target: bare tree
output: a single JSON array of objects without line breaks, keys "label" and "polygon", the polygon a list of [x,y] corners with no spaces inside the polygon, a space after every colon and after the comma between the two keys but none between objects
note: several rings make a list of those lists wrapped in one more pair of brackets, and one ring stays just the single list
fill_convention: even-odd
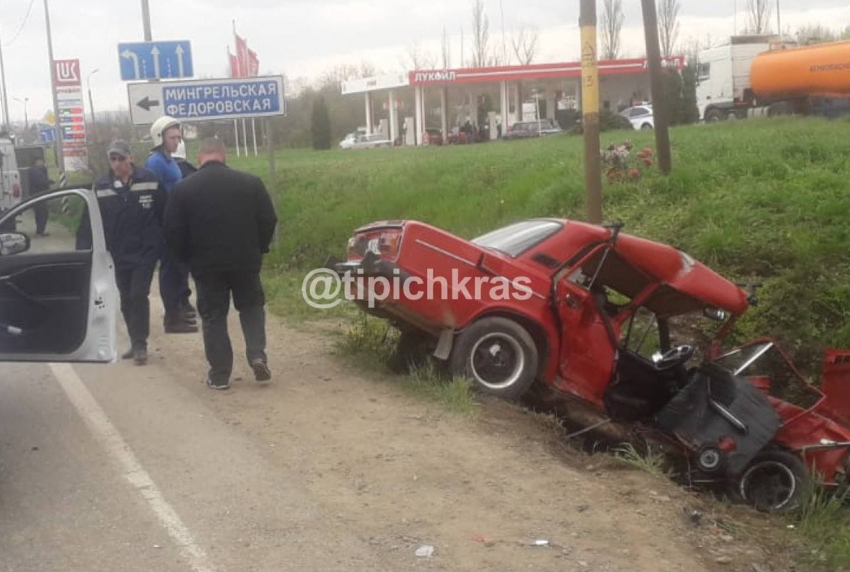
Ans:
[{"label": "bare tree", "polygon": [[798,29],[796,33],[797,42],[802,45],[809,45],[836,41],[840,37],[830,29],[820,24],[808,24]]},{"label": "bare tree", "polygon": [[603,0],[602,29],[603,59],[612,60],[617,59],[620,53],[621,39],[621,34],[624,23],[624,15],[622,7],[622,0]]},{"label": "bare tree", "polygon": [[441,45],[441,49],[442,63],[443,69],[451,69],[451,47],[445,27],[444,26]]},{"label": "bare tree", "polygon": [[436,68],[436,59],[431,53],[423,49],[419,42],[415,42],[407,46],[405,54],[401,58],[402,67],[407,67],[414,70],[427,70]]},{"label": "bare tree", "polygon": [[747,0],[747,8],[749,23],[748,32],[757,35],[765,34],[769,32],[772,13],[772,0]]},{"label": "bare tree", "polygon": [[489,20],[485,12],[483,0],[475,0],[473,5],[472,16],[473,44],[473,48],[472,63],[473,67],[487,67],[491,62],[489,43]]},{"label": "bare tree", "polygon": [[513,34],[512,43],[515,56],[519,65],[530,65],[534,60],[538,51],[539,30],[535,27],[528,28],[522,25],[517,32]]},{"label": "bare tree", "polygon": [[663,56],[668,57],[673,56],[678,41],[679,29],[679,19],[680,4],[679,0],[658,0],[658,16],[659,32],[662,52]]}]

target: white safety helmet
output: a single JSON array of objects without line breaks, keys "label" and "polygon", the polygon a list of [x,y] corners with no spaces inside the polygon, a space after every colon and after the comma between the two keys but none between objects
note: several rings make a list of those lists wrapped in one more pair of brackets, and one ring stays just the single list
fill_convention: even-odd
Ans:
[{"label": "white safety helmet", "polygon": [[185,143],[181,137],[181,139],[176,150],[171,155],[171,157],[186,160],[186,154]]},{"label": "white safety helmet", "polygon": [[181,125],[180,121],[170,116],[162,116],[153,123],[150,132],[154,149],[163,145],[163,134],[169,129],[175,127],[180,127]]}]

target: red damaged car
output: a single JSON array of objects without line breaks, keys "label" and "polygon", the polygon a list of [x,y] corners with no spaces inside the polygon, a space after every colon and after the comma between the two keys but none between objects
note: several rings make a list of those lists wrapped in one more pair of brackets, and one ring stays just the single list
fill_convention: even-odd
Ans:
[{"label": "red damaged car", "polygon": [[[561,219],[533,219],[512,224],[469,241],[423,223],[412,221],[384,221],[358,228],[348,243],[348,260],[333,266],[338,274],[357,285],[355,299],[364,310],[392,321],[402,331],[401,346],[424,339],[433,341],[433,356],[446,362],[452,374],[469,377],[480,391],[509,399],[521,398],[537,380],[599,413],[606,421],[646,426],[682,453],[692,469],[691,481],[728,483],[739,498],[767,510],[793,508],[807,480],[815,474],[827,485],[840,487],[848,481],[850,439],[850,351],[827,350],[820,388],[810,385],[773,340],[759,340],[730,351],[721,351],[722,341],[756,298],[676,248],[622,233],[621,225],[597,226]],[[706,329],[699,320],[711,320],[717,332],[699,353],[694,342]]]}]

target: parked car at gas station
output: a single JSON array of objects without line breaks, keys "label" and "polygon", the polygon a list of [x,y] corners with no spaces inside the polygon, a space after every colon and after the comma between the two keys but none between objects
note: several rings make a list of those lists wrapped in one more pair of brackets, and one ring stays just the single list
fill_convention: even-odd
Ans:
[{"label": "parked car at gas station", "polygon": [[652,105],[640,105],[628,108],[619,113],[621,116],[629,120],[635,130],[650,130],[654,129],[654,118]]},{"label": "parked car at gas station", "polygon": [[531,138],[555,135],[563,133],[561,128],[553,119],[539,119],[541,120],[527,121],[514,123],[509,129],[507,133],[503,135],[503,139],[510,140]]},{"label": "parked car at gas station", "polygon": [[375,148],[392,147],[394,143],[378,132],[373,134],[362,134],[358,135],[350,134],[340,143],[340,147],[345,150],[354,149],[368,149]]}]

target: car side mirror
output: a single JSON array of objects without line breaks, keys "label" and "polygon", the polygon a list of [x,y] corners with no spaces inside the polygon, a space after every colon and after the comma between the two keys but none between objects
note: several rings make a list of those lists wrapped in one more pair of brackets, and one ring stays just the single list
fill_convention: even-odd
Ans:
[{"label": "car side mirror", "polygon": [[27,235],[20,233],[0,233],[0,256],[9,256],[25,252],[30,249],[30,240]]}]

